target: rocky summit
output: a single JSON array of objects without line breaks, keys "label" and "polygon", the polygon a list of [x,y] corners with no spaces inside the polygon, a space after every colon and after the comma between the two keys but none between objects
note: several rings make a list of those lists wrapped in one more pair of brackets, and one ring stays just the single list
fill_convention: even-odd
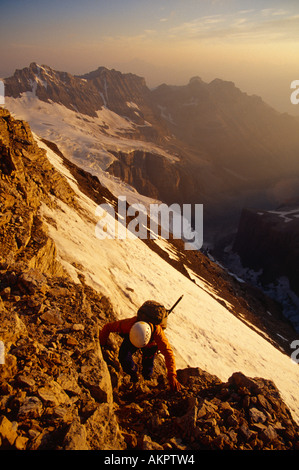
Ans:
[{"label": "rocky summit", "polygon": [[[168,387],[165,365],[160,354],[156,361],[153,379],[132,385],[122,370],[118,360],[119,336],[111,336],[106,347],[101,349],[98,339],[99,330],[106,323],[116,318],[112,305],[107,298],[87,285],[82,275],[76,284],[65,271],[58,258],[55,244],[49,236],[39,210],[41,203],[54,204],[57,199],[76,208],[76,195],[65,179],[56,171],[34,139],[28,124],[16,120],[5,110],[0,108],[0,336],[5,348],[5,360],[0,366],[0,449],[37,450],[147,450],[256,449],[298,449],[299,429],[273,382],[260,378],[250,378],[237,371],[225,382],[199,368],[186,368],[178,370],[178,377],[184,388],[179,392],[171,392]],[[90,186],[93,177],[80,170],[81,183]],[[108,191],[97,182],[97,197],[108,198]]]}]

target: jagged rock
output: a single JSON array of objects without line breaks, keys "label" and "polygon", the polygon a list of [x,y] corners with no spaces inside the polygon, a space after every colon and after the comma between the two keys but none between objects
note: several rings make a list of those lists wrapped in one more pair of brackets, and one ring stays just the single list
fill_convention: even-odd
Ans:
[{"label": "jagged rock", "polygon": [[141,449],[146,451],[153,450],[164,450],[163,446],[160,445],[156,442],[152,441],[152,440],[149,435],[144,435],[142,439]]},{"label": "jagged rock", "polygon": [[187,171],[174,165],[172,161],[159,155],[144,151],[137,150],[129,153],[119,152],[116,154],[117,158],[112,162],[107,171],[135,188],[140,193],[153,198],[165,201],[167,203],[171,204],[174,200],[178,203],[192,199],[196,190],[196,184]]},{"label": "jagged rock", "polygon": [[106,364],[103,359],[100,347],[96,345],[93,350],[89,352],[87,356],[87,360],[81,368],[80,379],[85,387],[89,389],[91,394],[97,401],[111,403],[113,399],[112,396],[112,389],[110,377],[108,369]]},{"label": "jagged rock", "polygon": [[42,320],[46,323],[57,325],[61,325],[63,324],[63,320],[61,317],[61,316],[60,312],[54,309],[49,309],[49,310],[45,312],[40,316],[41,320]]},{"label": "jagged rock", "polygon": [[95,411],[85,424],[87,435],[87,441],[91,449],[98,450],[96,449],[107,450],[120,450],[126,447],[124,439],[120,432],[119,425],[111,407],[106,402],[98,406]]},{"label": "jagged rock", "polygon": [[272,425],[270,425],[261,430],[260,436],[261,440],[267,443],[273,441],[277,439],[278,435],[275,429]]},{"label": "jagged rock", "polygon": [[7,352],[9,351],[11,344],[15,343],[20,336],[27,336],[27,330],[26,326],[19,316],[16,312],[11,312],[11,315],[6,314],[5,310],[0,310],[0,318],[1,322],[0,327],[0,332],[1,340],[5,343]]},{"label": "jagged rock", "polygon": [[253,423],[264,423],[266,420],[267,419],[265,414],[254,407],[249,410],[250,417]]},{"label": "jagged rock", "polygon": [[128,448],[136,448],[138,443],[137,438],[134,434],[125,432],[122,432],[122,434],[124,441]]},{"label": "jagged rock", "polygon": [[[174,448],[173,439],[182,439],[181,445],[186,449],[217,449],[221,450],[230,449],[266,449],[275,448],[279,449],[296,448],[296,440],[293,436],[298,435],[298,427],[293,421],[291,425],[289,411],[279,404],[283,404],[275,387],[272,382],[254,378],[247,377],[243,374],[237,373],[232,376],[227,383],[221,383],[218,378],[196,368],[188,368],[179,371],[180,378],[184,378],[184,390],[177,396],[164,394],[154,386],[143,400],[144,386],[136,390],[134,399],[138,401],[138,414],[127,414],[126,409],[132,409],[131,405],[119,409],[117,413],[121,424],[128,433],[128,428],[133,432],[141,432],[146,429],[152,431],[147,433],[153,441],[163,445],[164,449]],[[249,409],[242,406],[245,384],[251,399]],[[169,415],[165,414],[158,416],[166,397]],[[133,444],[131,439],[131,445],[137,448],[142,448],[142,442]],[[120,390],[121,398],[127,395],[129,400],[130,394]],[[295,432],[290,440],[290,434],[287,430],[287,426]],[[153,425],[153,420],[159,420],[159,426]],[[164,439],[172,433],[171,439]],[[276,412],[273,410],[276,403]],[[143,413],[139,410],[143,407]]]},{"label": "jagged rock", "polygon": [[[0,314],[1,320],[0,335],[5,344],[5,364],[0,365],[1,391],[4,395],[0,401],[0,408],[8,422],[2,422],[1,446],[9,446],[18,449],[52,449],[56,448],[81,449],[90,448],[86,441],[88,433],[86,426],[73,418],[79,416],[84,420],[89,420],[88,429],[97,428],[96,417],[101,421],[97,433],[101,435],[101,429],[107,427],[101,438],[101,444],[94,443],[94,447],[104,446],[105,436],[110,434],[111,449],[115,438],[116,446],[123,441],[117,428],[113,407],[111,380],[96,338],[92,311],[100,311],[101,305],[109,317],[112,310],[109,301],[86,287],[82,289],[68,279],[56,258],[56,247],[47,234],[38,213],[41,202],[52,204],[49,194],[54,194],[63,201],[71,204],[75,201],[73,191],[51,166],[44,152],[38,148],[27,125],[15,120],[5,111],[0,109],[0,129],[2,140],[1,169],[0,176],[5,173],[5,178],[0,178],[0,202],[3,215],[0,226],[1,263],[0,268],[1,304]],[[14,430],[14,426],[8,426],[11,417],[26,430],[8,438],[8,429]],[[99,401],[106,401],[107,408],[96,414]],[[66,426],[73,422],[73,426],[66,432]],[[90,391],[96,398],[97,402],[89,395]],[[19,146],[26,145],[26,149]]]},{"label": "jagged rock", "polygon": [[14,443],[17,438],[17,424],[15,421],[13,424],[10,420],[5,417],[7,416],[1,416],[0,419],[0,436],[3,441],[7,441],[9,445],[13,446]]},{"label": "jagged rock", "polygon": [[48,160],[45,151],[39,148],[32,135],[29,125],[24,122],[13,119],[7,111],[1,108],[0,113],[1,153],[1,166],[3,177],[0,181],[0,206],[2,214],[0,227],[1,245],[1,259],[18,258],[26,248],[26,256],[27,268],[36,268],[43,272],[61,274],[63,271],[61,266],[57,263],[55,247],[52,240],[46,236],[45,230],[38,214],[38,210],[42,201],[46,201],[51,204],[50,193],[55,194],[68,203],[75,200],[74,192],[54,169]]},{"label": "jagged rock", "polygon": [[70,403],[70,400],[68,396],[57,382],[53,380],[49,381],[44,387],[39,388],[37,392],[39,397],[41,398],[44,403],[49,404],[52,406],[58,406],[61,404],[66,404]]},{"label": "jagged rock", "polygon": [[85,426],[80,423],[80,419],[78,417],[70,426],[65,436],[63,443],[63,448],[66,450],[77,450],[75,451],[84,450],[90,450],[87,441],[87,434]]},{"label": "jagged rock", "polygon": [[33,389],[35,385],[35,381],[29,376],[24,375],[20,374],[20,375],[16,377],[16,379],[18,386],[25,387],[23,388]]},{"label": "jagged rock", "polygon": [[71,369],[65,373],[60,374],[57,379],[57,383],[61,386],[61,388],[69,394],[76,395],[80,394],[81,390],[78,384],[78,375],[76,371],[72,369]]},{"label": "jagged rock", "polygon": [[177,437],[172,437],[169,441],[169,442],[164,445],[170,445],[170,448],[172,448],[180,450],[187,450],[187,448],[186,446],[182,444],[182,439]]},{"label": "jagged rock", "polygon": [[14,447],[18,450],[26,450],[29,439],[28,438],[24,436],[18,435],[14,443]]},{"label": "jagged rock", "polygon": [[252,268],[257,271],[261,270],[261,278],[266,285],[276,281],[279,277],[286,276],[289,280],[290,286],[295,293],[299,294],[298,283],[298,272],[297,268],[298,264],[299,254],[297,242],[299,229],[298,212],[299,214],[299,200],[295,200],[289,204],[282,205],[279,209],[270,211],[257,211],[245,209],[242,212],[236,237],[234,244],[234,251],[239,254],[243,265]]},{"label": "jagged rock", "polygon": [[197,400],[195,397],[191,397],[188,401],[188,408],[187,412],[183,416],[176,419],[177,424],[181,430],[184,437],[190,437],[194,432],[196,427],[196,423],[198,414]]},{"label": "jagged rock", "polygon": [[253,393],[257,393],[260,391],[260,387],[258,383],[257,383],[253,380],[247,377],[242,373],[240,372],[235,372],[229,379],[229,384],[230,384],[238,389],[246,389],[250,391],[252,390]]},{"label": "jagged rock", "polygon": [[20,407],[17,415],[19,420],[21,420],[31,418],[38,418],[41,416],[43,408],[41,400],[38,397],[34,396],[27,396],[24,401]]},{"label": "jagged rock", "polygon": [[299,200],[298,197],[286,202],[275,210],[263,210],[243,209],[233,247],[234,252],[239,256],[243,267],[260,273],[254,284],[270,291],[270,296],[281,304],[283,313],[298,334],[299,330],[299,319],[298,310],[295,299],[299,292],[299,279],[298,270],[299,252],[297,243],[299,231],[299,223],[298,219],[299,209]]},{"label": "jagged rock", "polygon": [[7,379],[13,377],[14,375],[17,371],[17,360],[15,356],[11,354],[7,353],[5,353],[5,357],[4,364],[0,364],[0,379]]}]

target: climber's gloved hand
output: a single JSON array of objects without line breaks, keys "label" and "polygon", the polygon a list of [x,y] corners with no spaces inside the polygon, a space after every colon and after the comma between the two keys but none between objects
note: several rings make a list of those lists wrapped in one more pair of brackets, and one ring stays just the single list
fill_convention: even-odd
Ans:
[{"label": "climber's gloved hand", "polygon": [[172,391],[180,391],[182,388],[182,386],[175,376],[171,376],[170,378],[169,376],[169,384]]}]

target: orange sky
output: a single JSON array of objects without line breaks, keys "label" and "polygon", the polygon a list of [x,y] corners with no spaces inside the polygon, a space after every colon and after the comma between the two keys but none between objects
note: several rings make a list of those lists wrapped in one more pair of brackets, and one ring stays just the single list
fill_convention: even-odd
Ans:
[{"label": "orange sky", "polygon": [[299,78],[297,51],[299,44],[299,4],[298,0],[188,0],[112,0],[108,2],[100,0],[87,0],[83,2],[76,0],[51,1],[39,0],[4,0],[1,4],[1,20],[5,18],[0,30],[1,39],[0,44],[0,77],[6,77],[12,74],[16,68],[22,68],[34,61],[76,74],[88,72],[100,66],[136,73],[145,77],[149,87],[165,82],[171,84],[186,84],[193,75],[199,75],[205,82],[218,78],[233,81],[241,90],[251,94],[257,94],[276,109],[299,115],[299,105],[293,105],[290,100],[292,81]]}]

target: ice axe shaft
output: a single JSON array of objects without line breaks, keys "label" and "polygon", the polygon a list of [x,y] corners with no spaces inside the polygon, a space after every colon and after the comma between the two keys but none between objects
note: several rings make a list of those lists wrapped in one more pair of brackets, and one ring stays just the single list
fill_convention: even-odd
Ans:
[{"label": "ice axe shaft", "polygon": [[173,305],[168,311],[168,315],[172,312],[179,302],[182,300],[183,296],[182,294],[181,296]]}]

